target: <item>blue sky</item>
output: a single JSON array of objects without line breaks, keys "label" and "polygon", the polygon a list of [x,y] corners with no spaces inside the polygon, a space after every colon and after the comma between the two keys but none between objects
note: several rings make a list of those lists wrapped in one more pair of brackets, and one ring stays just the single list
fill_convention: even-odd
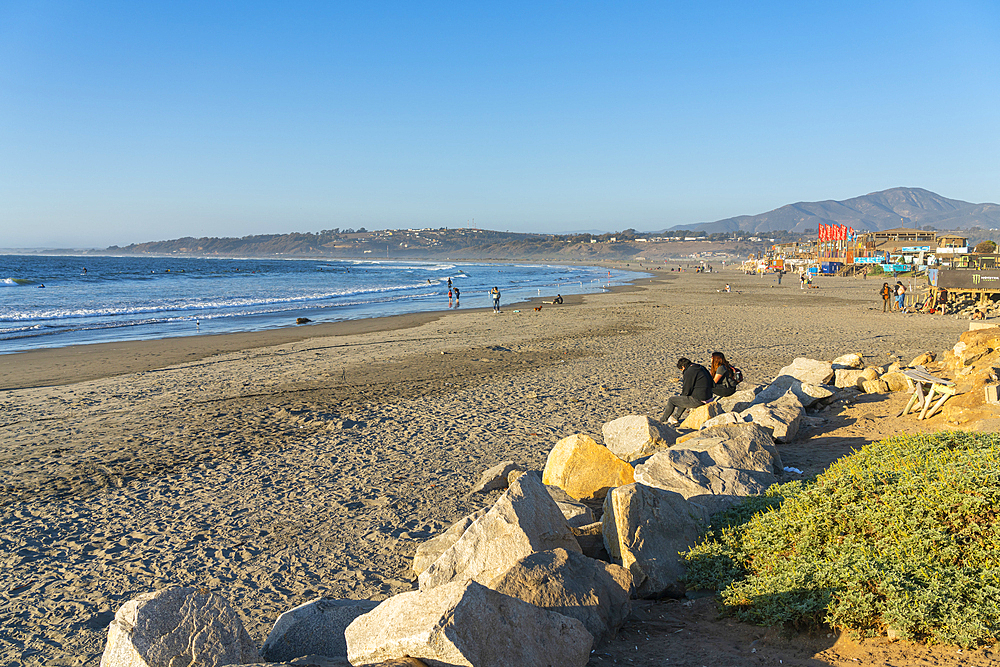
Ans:
[{"label": "blue sky", "polygon": [[895,186],[923,187],[945,196],[975,202],[1000,202],[1000,4],[994,0],[935,2],[507,2],[22,2],[7,0],[0,13],[0,247],[94,247],[188,236],[230,236],[337,228],[456,227],[468,225],[512,231],[650,230],[766,211],[794,201],[847,198]]}]

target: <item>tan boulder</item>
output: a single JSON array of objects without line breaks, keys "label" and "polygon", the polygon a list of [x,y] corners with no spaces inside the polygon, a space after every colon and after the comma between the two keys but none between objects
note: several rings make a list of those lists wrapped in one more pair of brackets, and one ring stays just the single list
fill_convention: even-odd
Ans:
[{"label": "tan boulder", "polygon": [[894,392],[911,390],[913,386],[911,381],[901,372],[890,372],[892,373],[887,373],[881,377],[881,380],[885,382],[889,390]]},{"label": "tan boulder", "polygon": [[881,374],[881,370],[877,367],[873,366],[869,366],[863,370],[861,376],[866,380],[875,380],[879,378]]},{"label": "tan boulder", "polygon": [[864,371],[859,369],[837,369],[835,372],[835,379],[834,383],[836,387],[841,388],[855,387],[862,376]]},{"label": "tan boulder", "polygon": [[602,432],[605,445],[611,452],[624,461],[631,461],[648,456],[659,450],[670,446],[676,438],[677,434],[673,429],[666,425],[642,415],[626,415],[603,425]]},{"label": "tan boulder", "polygon": [[911,367],[915,367],[919,365],[925,365],[934,361],[935,359],[935,354],[931,352],[925,352],[915,357],[910,363],[909,366]]},{"label": "tan boulder", "polygon": [[706,421],[717,416],[723,412],[718,403],[714,401],[699,407],[689,410],[687,416],[679,427],[699,430]]},{"label": "tan boulder", "polygon": [[615,456],[609,449],[596,443],[593,439],[586,435],[576,434],[560,440],[549,453],[543,473],[543,483],[560,487],[576,500],[591,500],[604,498],[610,489],[629,484],[634,483],[634,471],[631,465]]},{"label": "tan boulder", "polygon": [[839,367],[849,369],[859,369],[863,367],[863,358],[861,354],[855,353],[851,353],[842,355],[833,360],[832,364],[835,368]]},{"label": "tan boulder", "polygon": [[862,383],[862,388],[864,392],[869,394],[880,393],[886,393],[890,390],[887,384],[883,379],[876,379],[874,380],[867,380]]}]

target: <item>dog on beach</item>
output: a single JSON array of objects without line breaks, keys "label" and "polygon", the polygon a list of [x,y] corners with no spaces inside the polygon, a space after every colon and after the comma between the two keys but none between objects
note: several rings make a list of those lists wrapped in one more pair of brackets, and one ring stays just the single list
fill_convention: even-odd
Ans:
[{"label": "dog on beach", "polygon": [[534,307],[534,311],[538,312],[542,310],[542,307],[540,306],[536,307]]}]

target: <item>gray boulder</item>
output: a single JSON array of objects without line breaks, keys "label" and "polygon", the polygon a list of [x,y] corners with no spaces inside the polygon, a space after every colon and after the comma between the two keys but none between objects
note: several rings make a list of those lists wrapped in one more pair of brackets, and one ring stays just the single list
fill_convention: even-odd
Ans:
[{"label": "gray boulder", "polygon": [[679,596],[684,594],[684,586],[679,582],[685,571],[684,559],[678,553],[688,549],[695,543],[709,515],[706,509],[695,503],[689,502],[679,493],[635,483],[613,489],[606,497],[603,518],[603,530],[606,549],[614,562],[628,569],[632,575],[635,594],[639,597],[654,597],[667,594]]},{"label": "gray boulder", "polygon": [[649,455],[672,444],[678,435],[675,430],[666,425],[642,415],[628,415],[614,420],[603,425],[602,432],[605,446],[618,458],[630,462]]},{"label": "gray boulder", "polygon": [[575,501],[573,502],[556,502],[557,506],[562,513],[568,524],[571,528],[584,526],[594,522],[594,515],[592,510],[586,504]]},{"label": "gray boulder", "polygon": [[419,545],[413,559],[411,568],[415,575],[419,575],[429,567],[443,553],[455,544],[458,540],[473,523],[488,512],[490,508],[486,507],[471,514],[456,522],[443,533]]},{"label": "gray boulder", "polygon": [[537,606],[581,621],[595,640],[595,645],[613,637],[631,612],[630,596],[632,583],[631,573],[620,566],[596,560],[574,552],[557,549],[533,554],[522,559],[506,572],[490,582],[489,588]]},{"label": "gray boulder", "polygon": [[516,465],[513,461],[504,461],[483,472],[477,484],[470,490],[470,494],[477,493],[487,493],[494,490],[508,488],[509,484],[508,478],[510,474],[518,469]]},{"label": "gray boulder", "polygon": [[487,513],[470,525],[461,537],[424,571],[418,577],[420,590],[424,591],[449,582],[470,579],[486,584],[522,558],[534,552],[558,548],[580,552],[580,547],[561,511],[536,475],[522,474],[514,479],[510,486]]},{"label": "gray boulder", "polygon": [[801,419],[805,414],[804,409],[793,394],[789,393],[780,399],[771,403],[752,406],[740,414],[746,421],[750,421],[770,431],[774,440],[780,443],[793,442],[798,433]]},{"label": "gray boulder", "polygon": [[407,656],[425,661],[429,665],[492,667],[548,667],[553,666],[582,667],[588,663],[593,639],[579,620],[546,610],[490,589],[474,581],[446,583],[433,589],[402,593],[383,602],[374,610],[354,620],[345,631],[349,659],[353,665],[365,665],[383,660]]},{"label": "gray boulder", "polygon": [[775,380],[756,396],[749,406],[772,403],[780,399],[790,390],[804,407],[809,407],[818,401],[830,398],[834,393],[825,387],[803,382],[790,375],[780,375]]},{"label": "gray boulder", "polygon": [[280,615],[264,643],[260,653],[263,658],[274,662],[287,661],[303,656],[312,654],[330,657],[342,657],[346,659],[347,649],[344,630],[355,618],[374,609],[379,603],[366,600],[340,600],[319,598],[294,608]]},{"label": "gray boulder", "polygon": [[710,429],[714,427],[743,423],[743,420],[738,413],[730,412],[723,412],[723,413],[706,421],[702,426],[702,430]]},{"label": "gray boulder", "polygon": [[716,427],[667,451],[657,453],[635,468],[636,483],[679,493],[685,498],[702,506],[712,513],[725,509],[747,496],[759,494],[775,482],[782,469],[780,456],[769,433],[763,428],[753,423],[743,423],[736,425]]},{"label": "gray boulder", "polygon": [[716,399],[716,402],[724,412],[740,412],[750,406],[750,405],[763,388],[759,384],[740,391],[738,391],[728,397],[721,397]]},{"label": "gray boulder", "polygon": [[202,665],[209,667],[218,665],[249,664],[259,661],[257,647],[247,632],[236,610],[222,596],[192,587],[174,587],[142,594],[124,604],[117,612],[108,629],[106,647],[101,660],[101,667],[174,667],[178,665]]},{"label": "gray boulder", "polygon": [[815,385],[821,385],[828,384],[833,377],[834,371],[831,362],[821,361],[801,357],[795,359],[791,364],[781,369],[778,375],[789,375],[799,380],[804,383]]}]

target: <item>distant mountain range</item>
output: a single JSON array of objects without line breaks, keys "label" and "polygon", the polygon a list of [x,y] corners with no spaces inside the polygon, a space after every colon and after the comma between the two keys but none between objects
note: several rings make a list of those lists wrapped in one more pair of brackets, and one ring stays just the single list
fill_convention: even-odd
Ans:
[{"label": "distant mountain range", "polygon": [[979,227],[985,229],[1000,228],[1000,205],[990,203],[978,204],[947,198],[924,189],[898,187],[842,201],[800,202],[783,206],[768,212],[754,216],[744,215],[711,222],[688,225],[677,225],[666,230],[679,230],[704,231],[708,233],[741,231],[761,234],[778,230],[802,233],[815,233],[819,223],[844,225],[860,231],[881,231],[898,227],[919,228],[930,226],[940,230],[958,230]]}]

